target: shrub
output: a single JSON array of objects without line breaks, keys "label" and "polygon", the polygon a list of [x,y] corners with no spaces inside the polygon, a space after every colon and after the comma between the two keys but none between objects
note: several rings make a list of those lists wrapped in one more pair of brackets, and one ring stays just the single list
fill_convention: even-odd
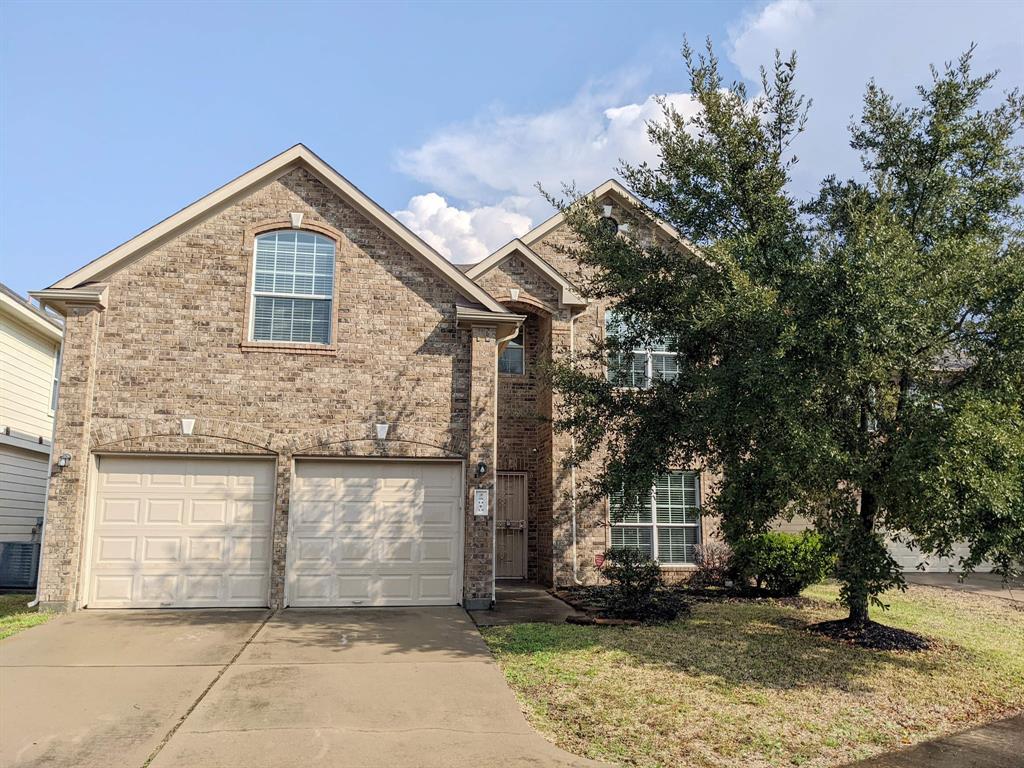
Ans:
[{"label": "shrub", "polygon": [[765,533],[747,537],[733,544],[729,570],[731,575],[739,584],[748,585],[753,582],[757,589],[779,596],[794,596],[807,586],[821,581],[829,575],[834,566],[834,557],[827,552],[822,537],[815,533],[808,531],[801,534],[777,532]]},{"label": "shrub", "polygon": [[711,586],[723,586],[730,575],[731,550],[723,544],[712,543],[695,547],[694,553],[695,569],[690,580],[691,585],[702,587]]},{"label": "shrub", "polygon": [[660,567],[649,555],[634,549],[622,548],[607,550],[602,571],[610,583],[605,601],[606,615],[616,618],[633,619],[648,622],[660,622],[671,621],[688,608],[677,590],[664,589]]}]

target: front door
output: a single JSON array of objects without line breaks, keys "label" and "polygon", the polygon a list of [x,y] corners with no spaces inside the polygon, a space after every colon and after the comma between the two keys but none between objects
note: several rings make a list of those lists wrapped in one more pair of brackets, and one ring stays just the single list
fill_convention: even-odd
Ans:
[{"label": "front door", "polygon": [[497,501],[496,524],[496,549],[497,555],[496,574],[497,578],[526,578],[527,546],[527,477],[526,473],[498,472],[496,484]]}]

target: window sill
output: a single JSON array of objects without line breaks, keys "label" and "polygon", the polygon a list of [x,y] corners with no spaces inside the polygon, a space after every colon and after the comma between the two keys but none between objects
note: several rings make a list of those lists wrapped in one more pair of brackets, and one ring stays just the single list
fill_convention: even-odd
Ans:
[{"label": "window sill", "polygon": [[687,564],[659,563],[659,565],[662,570],[678,571],[689,571],[696,570],[697,566],[694,564]]},{"label": "window sill", "polygon": [[337,346],[333,344],[328,345],[274,342],[257,342],[247,341],[241,343],[240,347],[243,352],[265,352],[299,354],[325,355],[334,356],[337,352]]}]

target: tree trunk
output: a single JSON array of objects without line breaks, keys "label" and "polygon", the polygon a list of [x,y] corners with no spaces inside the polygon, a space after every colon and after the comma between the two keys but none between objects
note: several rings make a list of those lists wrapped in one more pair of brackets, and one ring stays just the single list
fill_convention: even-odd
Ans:
[{"label": "tree trunk", "polygon": [[[869,619],[869,597],[866,583],[866,574],[860,573],[859,584],[850,582],[848,602],[849,612],[849,621],[864,624]],[[864,538],[866,542],[872,534],[878,507],[878,499],[870,488],[863,488],[861,492],[859,518]]]}]

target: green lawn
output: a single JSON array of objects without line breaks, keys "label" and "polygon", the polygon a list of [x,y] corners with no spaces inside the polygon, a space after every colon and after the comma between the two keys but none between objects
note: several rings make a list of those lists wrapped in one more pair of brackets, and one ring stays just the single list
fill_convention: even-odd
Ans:
[{"label": "green lawn", "polygon": [[0,594],[0,640],[8,637],[27,628],[46,622],[53,615],[48,613],[40,613],[34,608],[30,609],[25,606],[35,598],[33,594]]},{"label": "green lawn", "polygon": [[1024,609],[1008,601],[925,587],[888,595],[891,611],[873,611],[874,619],[927,635],[935,641],[933,650],[917,653],[867,651],[805,632],[806,624],[844,615],[834,603],[838,590],[830,584],[807,589],[808,604],[798,607],[770,601],[698,604],[689,618],[664,627],[622,628],[528,624],[482,630],[531,723],[558,745],[579,755],[635,766],[833,766],[952,732],[1024,710]]}]

